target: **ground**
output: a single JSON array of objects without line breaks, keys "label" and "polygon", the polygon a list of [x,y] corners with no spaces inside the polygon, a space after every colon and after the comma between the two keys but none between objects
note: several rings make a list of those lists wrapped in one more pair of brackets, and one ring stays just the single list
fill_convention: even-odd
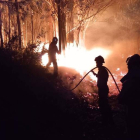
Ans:
[{"label": "ground", "polygon": [[76,139],[85,140],[123,140],[127,139],[126,127],[125,120],[125,112],[124,107],[118,104],[117,100],[117,96],[110,96],[109,99],[112,109],[115,126],[104,126],[101,122],[101,115],[98,107],[91,108],[88,103],[84,100],[78,98],[73,92],[66,89],[62,86],[63,81],[62,81],[61,77],[56,78],[52,75],[39,66],[34,65],[22,64],[17,61],[16,62],[12,60],[9,57],[0,55],[0,75],[1,79],[0,106],[0,139],[3,140],[15,139],[22,140],[28,139],[45,140],[47,139],[52,140],[58,139],[65,140],[78,140]]}]

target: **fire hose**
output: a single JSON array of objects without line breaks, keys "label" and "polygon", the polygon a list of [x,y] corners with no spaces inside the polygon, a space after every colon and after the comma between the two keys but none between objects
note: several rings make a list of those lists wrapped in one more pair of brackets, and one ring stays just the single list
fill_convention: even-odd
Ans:
[{"label": "fire hose", "polygon": [[[79,85],[88,74],[92,71],[98,67],[96,67],[92,69],[79,81],[79,83],[72,89],[70,90],[72,91],[78,87]],[[105,67],[105,68],[110,74],[111,75],[114,82],[117,88],[119,93],[120,93],[120,89],[119,88],[113,75],[108,68]]]}]

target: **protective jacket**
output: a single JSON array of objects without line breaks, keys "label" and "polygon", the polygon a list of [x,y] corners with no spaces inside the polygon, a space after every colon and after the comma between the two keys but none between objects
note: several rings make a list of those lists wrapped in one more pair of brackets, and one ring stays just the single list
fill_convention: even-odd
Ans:
[{"label": "protective jacket", "polygon": [[140,93],[139,95],[140,91],[140,67],[135,67],[130,70],[129,71],[121,80],[122,84],[122,89],[119,95],[119,99],[118,97],[120,103],[128,105],[132,105],[132,101],[134,105],[137,101],[138,103],[140,99]]},{"label": "protective jacket", "polygon": [[50,59],[56,59],[56,53],[58,53],[58,49],[55,43],[54,42],[50,42],[52,43],[49,45],[48,55]]},{"label": "protective jacket", "polygon": [[107,86],[108,78],[109,76],[107,71],[105,67],[103,66],[102,65],[99,69],[97,76],[98,77],[97,84],[98,88],[106,88]]}]

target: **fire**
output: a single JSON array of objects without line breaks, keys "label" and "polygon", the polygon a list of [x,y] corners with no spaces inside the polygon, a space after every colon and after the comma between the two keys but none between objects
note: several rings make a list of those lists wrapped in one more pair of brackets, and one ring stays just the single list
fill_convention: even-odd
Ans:
[{"label": "fire", "polygon": [[[89,71],[91,69],[96,66],[95,63],[94,59],[99,55],[102,55],[106,60],[107,56],[112,52],[109,50],[107,50],[100,47],[93,48],[92,50],[88,50],[84,47],[78,47],[72,43],[70,45],[69,43],[66,49],[65,50],[65,54],[63,51],[62,54],[56,56],[57,58],[58,66],[62,66],[67,67],[74,69],[82,75],[84,75],[84,73]],[[42,65],[45,66],[47,64],[48,60],[48,55],[47,53],[42,56]],[[48,46],[48,44],[44,47],[48,49],[49,44]],[[52,64],[51,65],[52,67]]]},{"label": "fire", "polygon": [[[99,55],[103,56],[107,61],[108,56],[113,52],[110,50],[105,49],[102,47],[97,47],[90,50],[87,50],[84,46],[78,47],[73,43],[72,44],[68,44],[65,50],[65,54],[63,51],[60,55],[56,55],[59,68],[60,66],[65,67],[76,70],[82,77],[93,68],[96,67],[95,60],[94,62],[95,57],[99,56]],[[116,71],[116,73],[112,73],[120,89],[121,89],[121,85],[120,80],[126,73],[121,71],[121,68],[117,68]],[[110,91],[110,95],[114,94],[118,94],[118,91],[111,76],[109,76],[108,86],[109,86]],[[83,84],[87,82],[88,84],[87,84],[86,88],[82,89],[84,90],[83,93],[86,89],[88,93],[88,87],[90,90],[90,85],[88,85],[90,82],[92,83],[96,83],[97,79],[92,73],[89,73],[89,75],[92,80],[90,81],[90,79],[84,81]],[[42,65],[45,66],[48,62],[48,55],[46,52],[42,57]],[[47,50],[49,48],[49,44],[47,44],[44,46],[44,44],[41,44],[38,49],[37,51],[42,51],[43,45]],[[71,85],[71,88],[75,86],[81,79],[82,78],[78,77],[77,78],[74,82],[73,80],[73,85]],[[72,78],[70,78],[69,79],[67,82],[72,80]],[[76,91],[75,89],[75,93],[79,91],[78,90]],[[72,75],[68,74],[69,76],[70,77]],[[67,71],[66,74],[67,76]],[[52,64],[51,65],[52,67]]]}]

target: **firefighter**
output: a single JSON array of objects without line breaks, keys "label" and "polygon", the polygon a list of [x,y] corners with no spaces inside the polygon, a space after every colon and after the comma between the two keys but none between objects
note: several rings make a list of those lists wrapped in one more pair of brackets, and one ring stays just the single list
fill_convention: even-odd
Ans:
[{"label": "firefighter", "polygon": [[59,53],[58,49],[56,45],[58,41],[57,37],[53,37],[52,41],[49,46],[48,55],[49,60],[46,66],[47,69],[51,64],[52,63],[53,63],[54,71],[54,75],[57,76],[58,74],[58,69],[56,57],[56,53],[60,54],[60,51]]},{"label": "firefighter", "polygon": [[122,88],[120,93],[118,97],[119,103],[120,103],[126,106],[127,110],[126,111],[126,121],[129,138],[131,140],[140,140],[140,115],[139,111],[140,103],[140,55],[136,54],[132,55],[134,56],[129,57],[129,59],[127,59],[128,72],[121,80],[122,84]]},{"label": "firefighter", "polygon": [[111,109],[108,102],[108,97],[109,89],[107,84],[109,75],[107,70],[106,69],[103,65],[104,62],[105,64],[104,58],[101,56],[99,56],[95,58],[97,69],[98,67],[98,71],[97,75],[94,71],[90,71],[97,77],[97,83],[98,91],[99,99],[98,103],[99,101],[99,106],[102,116],[102,123],[106,125],[107,124],[114,124],[112,116]]}]

